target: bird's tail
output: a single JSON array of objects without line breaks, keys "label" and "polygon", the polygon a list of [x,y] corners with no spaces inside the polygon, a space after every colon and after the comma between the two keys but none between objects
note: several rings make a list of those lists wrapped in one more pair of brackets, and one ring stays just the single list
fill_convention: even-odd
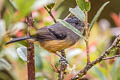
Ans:
[{"label": "bird's tail", "polygon": [[12,40],[6,43],[7,44],[8,44],[20,41],[24,40],[31,39],[31,36],[24,36],[26,37],[15,38]]}]

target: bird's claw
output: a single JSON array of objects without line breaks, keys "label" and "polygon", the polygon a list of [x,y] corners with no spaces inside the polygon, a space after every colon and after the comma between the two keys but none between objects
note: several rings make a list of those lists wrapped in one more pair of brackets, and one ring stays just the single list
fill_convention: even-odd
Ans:
[{"label": "bird's claw", "polygon": [[69,64],[67,60],[65,59],[67,58],[61,57],[59,61],[61,63],[59,64],[68,65]]}]

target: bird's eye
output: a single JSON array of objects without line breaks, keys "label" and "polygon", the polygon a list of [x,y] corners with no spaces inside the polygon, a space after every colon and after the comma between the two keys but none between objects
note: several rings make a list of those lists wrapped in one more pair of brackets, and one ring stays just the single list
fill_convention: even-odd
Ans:
[{"label": "bird's eye", "polygon": [[57,38],[62,39],[63,39],[67,36],[63,34],[59,34],[61,35],[57,36]]},{"label": "bird's eye", "polygon": [[61,33],[59,34],[55,34],[56,38],[62,40],[66,37],[66,35]]}]

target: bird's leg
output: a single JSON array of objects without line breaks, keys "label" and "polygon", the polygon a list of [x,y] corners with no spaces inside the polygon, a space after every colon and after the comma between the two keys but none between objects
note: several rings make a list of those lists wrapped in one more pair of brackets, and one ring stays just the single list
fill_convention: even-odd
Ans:
[{"label": "bird's leg", "polygon": [[59,51],[61,52],[61,56],[65,58],[63,60],[62,57],[59,61],[63,63],[68,64],[68,60],[67,62],[65,52],[64,50]]},{"label": "bird's leg", "polygon": [[60,61],[60,66],[58,74],[58,80],[64,80],[64,77],[66,73],[65,71],[67,67],[68,61],[66,60],[66,56],[64,50],[63,50],[59,52],[61,53],[61,55],[57,54],[60,58],[59,63]]},{"label": "bird's leg", "polygon": [[62,56],[65,58],[66,58],[65,52],[66,51],[62,50],[60,51]]},{"label": "bird's leg", "polygon": [[61,63],[68,64],[68,61],[66,59],[65,52],[63,51],[58,51],[62,54],[61,55],[57,53],[59,52],[56,52],[56,55],[60,57],[59,63],[60,62]]}]

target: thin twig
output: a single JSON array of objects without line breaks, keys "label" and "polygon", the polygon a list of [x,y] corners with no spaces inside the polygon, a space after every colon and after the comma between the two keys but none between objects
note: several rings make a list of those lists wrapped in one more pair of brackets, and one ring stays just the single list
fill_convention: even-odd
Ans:
[{"label": "thin twig", "polygon": [[72,14],[73,13],[69,13],[65,18],[64,20],[65,20],[71,16]]},{"label": "thin twig", "polygon": [[57,65],[50,64],[54,72],[59,73],[59,69],[55,66]]},{"label": "thin twig", "polygon": [[[29,41],[27,41],[29,45],[28,44],[28,48],[27,51],[28,49],[27,57],[27,61],[28,75],[28,80],[35,80],[35,65],[34,61],[35,63],[34,58],[34,46],[33,42]],[[28,26],[27,30],[28,28],[27,32],[27,35],[30,36],[29,27],[32,27],[33,25],[33,23],[32,14],[28,15],[30,16],[27,16],[25,21]]]},{"label": "thin twig", "polygon": [[116,57],[120,57],[120,55],[115,55],[115,56],[103,58],[103,60],[115,59]]},{"label": "thin twig", "polygon": [[57,22],[51,11],[51,9],[49,9],[46,7],[44,7],[49,14],[52,18],[55,23]]},{"label": "thin twig", "polygon": [[77,80],[82,78],[88,71],[90,69],[95,65],[98,63],[99,63],[104,60],[105,57],[110,54],[112,50],[116,48],[119,49],[120,49],[119,45],[120,47],[120,34],[114,41],[112,45],[106,50],[100,55],[102,56],[100,56],[95,60],[92,62],[88,64],[80,71],[72,78],[70,79],[73,80]]},{"label": "thin twig", "polygon": [[88,24],[88,13],[89,12],[85,11],[86,18],[85,23],[85,32],[86,36],[85,34],[86,38],[86,41],[85,39],[86,44],[86,48],[87,58],[87,64],[91,63],[90,62],[89,47],[89,42],[88,41],[89,37]]}]

